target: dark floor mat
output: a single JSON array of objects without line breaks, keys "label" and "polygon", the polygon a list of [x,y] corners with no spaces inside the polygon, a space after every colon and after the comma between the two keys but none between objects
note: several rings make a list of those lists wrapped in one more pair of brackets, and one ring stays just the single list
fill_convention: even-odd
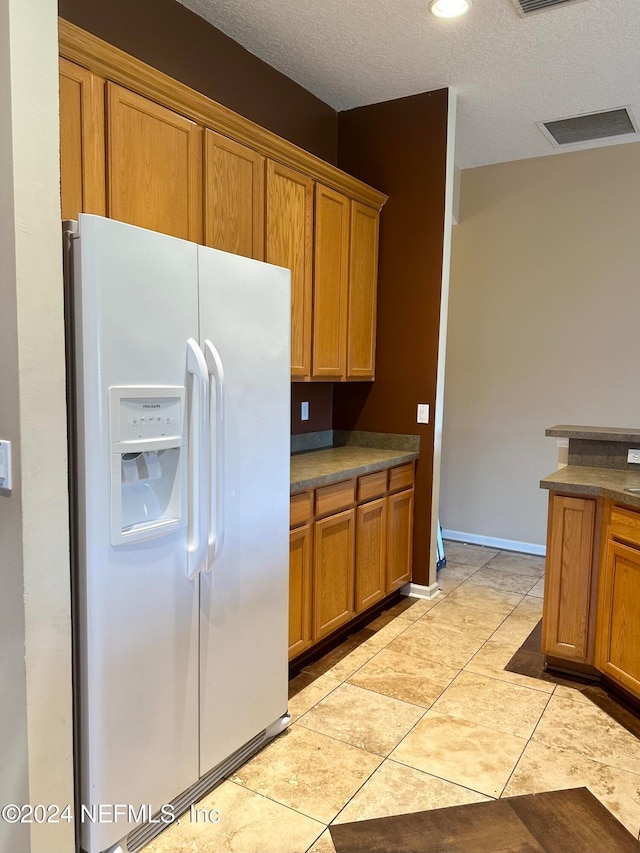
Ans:
[{"label": "dark floor mat", "polygon": [[337,853],[640,853],[640,843],[627,830],[585,787],[509,798],[490,802],[479,803],[331,826],[330,830]]}]

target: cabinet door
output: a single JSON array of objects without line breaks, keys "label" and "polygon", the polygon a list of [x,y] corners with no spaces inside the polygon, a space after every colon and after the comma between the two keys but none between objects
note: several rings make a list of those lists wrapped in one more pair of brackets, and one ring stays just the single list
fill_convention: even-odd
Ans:
[{"label": "cabinet door", "polygon": [[62,219],[76,219],[81,212],[105,215],[106,209],[105,156],[104,90],[105,80],[85,69],[61,58],[59,67],[60,103],[60,151]]},{"label": "cabinet door", "polygon": [[349,223],[349,201],[347,197],[320,184],[316,184],[313,301],[313,343],[312,372],[314,377],[344,377],[346,368],[347,307],[347,294]]},{"label": "cabinet door", "polygon": [[551,495],[550,500],[542,637],[542,652],[553,656],[592,664],[592,651],[589,647],[589,619],[595,521],[595,500]]},{"label": "cabinet door", "polygon": [[264,260],[264,218],[265,158],[251,149],[217,133],[207,129],[205,133],[205,152],[204,239],[207,246],[259,260]]},{"label": "cabinet door", "polygon": [[315,522],[314,528],[314,640],[320,640],[350,620],[354,614],[354,545],[355,509],[351,509]]},{"label": "cabinet door", "polygon": [[599,669],[636,695],[640,697],[640,550],[609,540],[599,598],[597,634],[597,665]]},{"label": "cabinet door", "polygon": [[414,494],[413,488],[388,496],[387,555],[387,592],[394,591],[411,580],[412,571],[413,514]]},{"label": "cabinet door", "polygon": [[202,242],[202,127],[170,110],[114,84],[108,82],[108,214],[112,218],[181,238]]},{"label": "cabinet door", "polygon": [[291,321],[291,375],[296,378],[310,377],[311,343],[312,254],[313,180],[296,171],[272,161],[267,162],[266,240],[266,261],[290,269],[292,274],[291,283],[292,314]]},{"label": "cabinet door", "polygon": [[356,573],[355,580],[356,612],[360,613],[384,597],[386,588],[386,542],[387,498],[381,498],[361,505],[357,509],[356,540]]},{"label": "cabinet door", "polygon": [[347,374],[348,378],[373,379],[375,371],[375,350],[378,260],[379,212],[352,200],[351,205],[348,314],[348,343]]},{"label": "cabinet door", "polygon": [[312,536],[312,526],[308,524],[291,531],[290,536],[289,604],[289,660],[297,656],[310,646],[312,639],[311,631],[312,613],[312,552],[311,548]]}]

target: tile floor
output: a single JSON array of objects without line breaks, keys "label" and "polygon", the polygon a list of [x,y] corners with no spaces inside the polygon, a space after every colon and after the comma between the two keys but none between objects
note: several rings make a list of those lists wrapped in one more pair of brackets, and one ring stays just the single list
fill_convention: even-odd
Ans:
[{"label": "tile floor", "polygon": [[447,566],[438,574],[442,594],[432,601],[403,602],[371,622],[365,640],[343,656],[335,651],[300,675],[296,682],[305,686],[290,699],[291,727],[197,805],[201,809],[218,809],[218,823],[180,821],[143,850],[149,853],[332,853],[334,849],[327,825],[555,789],[585,786],[638,838],[640,830],[640,741],[576,690],[503,670],[541,617],[544,563],[542,558],[450,542],[446,543]]}]

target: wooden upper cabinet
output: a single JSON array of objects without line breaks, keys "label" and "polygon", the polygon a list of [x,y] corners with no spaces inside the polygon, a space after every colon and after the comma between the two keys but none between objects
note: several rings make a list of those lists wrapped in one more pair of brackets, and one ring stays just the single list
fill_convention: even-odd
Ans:
[{"label": "wooden upper cabinet", "polygon": [[264,258],[265,158],[251,149],[222,135],[206,129],[205,135],[204,188],[204,241],[207,246],[259,260]]},{"label": "wooden upper cabinet", "polygon": [[356,201],[351,201],[349,273],[347,377],[355,379],[373,379],[375,372],[375,354],[379,226],[379,212]]},{"label": "wooden upper cabinet", "polygon": [[312,377],[344,377],[346,371],[347,291],[349,236],[349,200],[346,196],[317,183],[315,195],[313,317]]},{"label": "wooden upper cabinet", "polygon": [[150,100],[109,82],[107,86],[108,122],[108,215],[118,220],[185,239],[202,242],[202,126]]},{"label": "wooden upper cabinet", "polygon": [[105,79],[61,57],[59,68],[60,102],[61,200],[63,219],[76,219],[80,212],[104,215],[106,211],[104,101]]},{"label": "wooden upper cabinet", "polygon": [[593,662],[593,652],[590,642],[590,617],[596,500],[551,494],[550,498],[542,636],[542,650],[545,654],[589,664]]},{"label": "wooden upper cabinet", "polygon": [[294,170],[270,160],[267,163],[266,227],[266,261],[291,270],[291,299],[292,305],[291,328],[291,375],[296,378],[310,377],[312,284],[313,196],[314,183],[312,179]]}]

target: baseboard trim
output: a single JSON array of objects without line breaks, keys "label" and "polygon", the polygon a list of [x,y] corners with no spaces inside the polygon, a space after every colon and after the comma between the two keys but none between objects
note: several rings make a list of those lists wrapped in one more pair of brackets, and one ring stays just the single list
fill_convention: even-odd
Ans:
[{"label": "baseboard trim", "polygon": [[459,531],[442,529],[442,535],[444,539],[472,544],[480,545],[501,550],[506,550],[541,556],[546,556],[546,546],[542,545],[514,540],[504,539]]},{"label": "baseboard trim", "polygon": [[409,583],[403,586],[400,591],[404,595],[410,597],[430,600],[436,597],[440,592],[437,582],[430,585],[424,585]]}]

